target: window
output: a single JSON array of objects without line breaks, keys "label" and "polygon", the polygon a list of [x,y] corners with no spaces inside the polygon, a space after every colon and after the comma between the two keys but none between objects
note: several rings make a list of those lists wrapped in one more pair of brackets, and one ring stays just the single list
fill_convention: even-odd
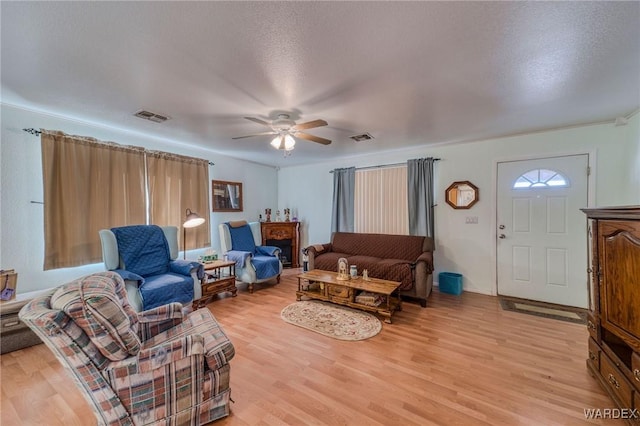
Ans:
[{"label": "window", "polygon": [[546,169],[535,169],[537,170],[532,170],[525,173],[518,178],[513,185],[513,189],[537,188],[546,187],[569,187],[568,179],[558,172]]},{"label": "window", "polygon": [[356,170],[355,176],[354,213],[354,232],[409,235],[408,216],[407,185],[407,170],[406,166]]},{"label": "window", "polygon": [[208,216],[209,206],[208,161],[157,151],[146,151],[149,203],[148,207],[149,215],[149,223],[160,225],[174,225],[179,226],[184,222],[186,207],[198,213],[206,220],[205,226],[199,226],[186,233],[186,241],[181,243],[186,245],[186,249],[191,249],[205,247],[210,245],[210,232]]},{"label": "window", "polygon": [[[164,153],[153,153],[142,148],[101,142],[91,138],[67,135],[61,132],[44,131],[41,136],[43,171],[44,207],[45,270],[101,262],[102,254],[98,231],[102,229],[136,224],[153,223],[159,225],[180,225],[184,219],[184,212],[187,207],[201,213],[208,212],[208,161]],[[187,248],[202,247],[210,244],[208,220],[207,226],[199,227],[191,235]]]}]

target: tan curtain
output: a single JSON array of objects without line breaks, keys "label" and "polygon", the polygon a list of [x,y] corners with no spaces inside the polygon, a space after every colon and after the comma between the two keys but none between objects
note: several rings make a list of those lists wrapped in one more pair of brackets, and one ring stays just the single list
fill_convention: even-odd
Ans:
[{"label": "tan curtain", "polygon": [[407,193],[407,166],[356,170],[355,177],[354,226],[355,232],[391,234],[408,235],[409,231],[408,222]]},{"label": "tan curtain", "polygon": [[167,225],[174,225],[180,227],[180,250],[184,249],[182,226],[186,217],[185,213],[187,208],[205,218],[205,223],[195,228],[186,229],[186,249],[192,249],[210,246],[209,203],[209,192],[208,161],[200,159],[155,151],[147,151],[147,161],[150,223],[162,226]]},{"label": "tan curtain", "polygon": [[144,168],[144,150],[140,148],[100,142],[95,139],[68,135],[61,132],[42,131],[41,138],[43,170],[45,250],[44,270],[101,262],[102,258],[101,248],[98,231],[105,228],[133,224],[144,224],[146,220]]}]

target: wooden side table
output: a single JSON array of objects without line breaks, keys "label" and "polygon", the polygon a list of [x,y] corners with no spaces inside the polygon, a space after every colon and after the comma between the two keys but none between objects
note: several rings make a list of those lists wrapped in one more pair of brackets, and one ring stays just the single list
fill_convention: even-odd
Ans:
[{"label": "wooden side table", "polygon": [[215,260],[215,261],[204,263],[204,276],[201,282],[202,294],[201,298],[194,301],[192,306],[194,310],[203,307],[217,294],[225,292],[231,292],[234,298],[237,294],[237,289],[235,285],[236,280],[235,273],[235,261]]}]

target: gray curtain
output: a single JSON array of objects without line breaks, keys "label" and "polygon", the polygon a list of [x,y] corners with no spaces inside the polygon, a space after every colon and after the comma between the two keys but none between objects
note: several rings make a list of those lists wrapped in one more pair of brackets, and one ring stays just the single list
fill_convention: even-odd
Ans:
[{"label": "gray curtain", "polygon": [[337,169],[333,170],[334,178],[332,216],[332,221],[331,228],[332,232],[340,231],[341,232],[354,232],[354,204],[355,182],[355,166],[350,168]]},{"label": "gray curtain", "polygon": [[408,197],[409,227],[409,235],[416,235],[434,237],[434,182],[433,171],[435,158],[427,158],[425,159],[413,159],[407,161]]}]

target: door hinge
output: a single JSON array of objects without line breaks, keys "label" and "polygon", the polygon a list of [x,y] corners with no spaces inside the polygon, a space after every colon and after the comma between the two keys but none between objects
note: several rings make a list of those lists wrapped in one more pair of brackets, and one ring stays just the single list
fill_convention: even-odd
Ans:
[{"label": "door hinge", "polygon": [[589,166],[587,166],[587,176],[590,176],[591,172],[591,167]]}]

